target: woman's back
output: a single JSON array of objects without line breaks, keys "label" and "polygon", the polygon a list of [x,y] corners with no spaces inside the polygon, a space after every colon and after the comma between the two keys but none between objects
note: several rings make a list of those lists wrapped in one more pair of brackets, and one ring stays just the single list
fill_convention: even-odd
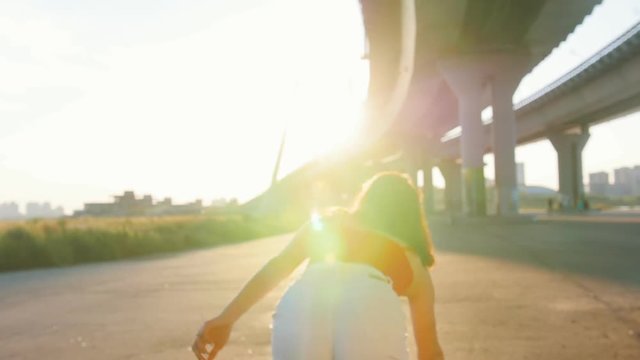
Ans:
[{"label": "woman's back", "polygon": [[307,247],[310,263],[301,277],[287,290],[276,309],[273,331],[273,353],[275,359],[407,359],[405,318],[399,296],[410,286],[412,275],[405,248],[399,243],[385,235],[360,227],[348,214],[343,213],[323,218],[307,231]]},{"label": "woman's back", "polygon": [[363,227],[349,214],[345,212],[340,212],[326,217],[318,221],[315,227],[309,230],[308,249],[309,258],[312,263],[331,262],[337,262],[352,263],[368,265],[378,270],[391,281],[393,288],[398,295],[403,295],[411,283],[413,276],[406,252],[411,250],[389,236]]}]

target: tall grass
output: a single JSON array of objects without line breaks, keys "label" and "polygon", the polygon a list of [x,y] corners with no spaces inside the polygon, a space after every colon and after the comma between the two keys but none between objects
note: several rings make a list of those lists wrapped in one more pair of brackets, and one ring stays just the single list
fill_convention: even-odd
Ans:
[{"label": "tall grass", "polygon": [[113,260],[157,253],[165,253],[231,243],[284,232],[284,227],[256,220],[248,220],[238,216],[183,216],[179,217],[102,218],[86,218],[51,220],[34,220],[6,223],[0,223],[0,271],[24,269],[39,267],[62,266],[82,263]]}]

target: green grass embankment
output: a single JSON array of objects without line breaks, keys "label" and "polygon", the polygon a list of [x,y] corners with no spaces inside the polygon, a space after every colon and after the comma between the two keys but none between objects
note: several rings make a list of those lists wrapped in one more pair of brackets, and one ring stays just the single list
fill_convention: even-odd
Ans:
[{"label": "green grass embankment", "polygon": [[247,220],[237,216],[202,216],[120,218],[74,218],[55,220],[34,220],[0,223],[0,271],[5,271],[43,267],[64,266],[83,263],[114,260],[159,253],[167,253],[232,243],[285,232],[285,227],[255,220]]}]

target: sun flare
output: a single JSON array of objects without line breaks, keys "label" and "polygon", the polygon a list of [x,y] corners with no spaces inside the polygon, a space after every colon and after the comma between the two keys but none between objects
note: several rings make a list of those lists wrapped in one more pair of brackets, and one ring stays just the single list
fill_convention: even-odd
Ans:
[{"label": "sun flare", "polygon": [[[338,0],[320,2],[302,1],[282,1],[272,8],[270,23],[278,23],[285,27],[291,22],[291,12],[298,12],[296,24],[290,24],[296,31],[282,31],[282,37],[274,41],[273,49],[278,55],[268,59],[267,68],[278,69],[278,81],[263,81],[270,84],[269,89],[261,94],[260,102],[271,104],[271,112],[266,119],[262,108],[256,107],[248,116],[259,122],[266,122],[287,134],[282,166],[281,176],[312,159],[349,144],[361,124],[363,113],[362,109],[368,82],[368,63],[361,58],[364,51],[364,32],[357,2],[346,2]],[[332,27],[326,27],[326,19],[332,19]]]}]

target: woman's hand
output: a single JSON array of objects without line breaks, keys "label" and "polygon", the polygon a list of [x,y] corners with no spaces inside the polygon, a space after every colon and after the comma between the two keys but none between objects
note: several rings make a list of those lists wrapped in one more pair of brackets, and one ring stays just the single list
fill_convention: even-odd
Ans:
[{"label": "woman's hand", "polygon": [[273,258],[259,271],[249,281],[223,311],[221,315],[204,323],[193,344],[192,349],[198,360],[207,360],[214,359],[217,354],[225,345],[229,338],[232,326],[249,308],[270,291],[296,268],[303,261],[307,258],[307,250],[308,226],[304,226],[294,237],[289,245]]},{"label": "woman's hand", "polygon": [[[192,346],[192,350],[195,354],[197,359],[202,360],[210,360],[215,358],[217,354],[225,345],[228,341],[233,323],[221,317],[217,317],[205,322],[199,331]],[[206,348],[209,344],[211,347],[210,351]]]}]

